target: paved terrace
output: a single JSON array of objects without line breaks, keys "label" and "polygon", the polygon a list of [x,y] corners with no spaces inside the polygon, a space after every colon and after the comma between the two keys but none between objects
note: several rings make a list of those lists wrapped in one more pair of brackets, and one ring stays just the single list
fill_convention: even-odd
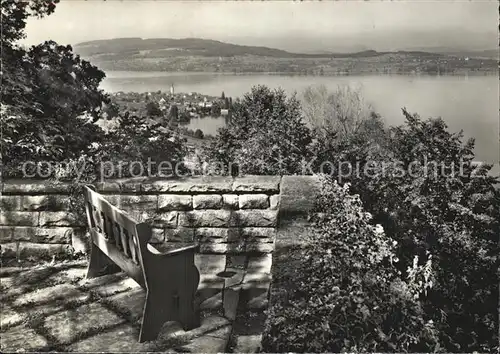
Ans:
[{"label": "paved terrace", "polygon": [[[63,201],[69,197],[62,186],[43,186],[31,184],[4,183],[0,203],[4,211],[0,217],[0,248],[6,253],[14,245],[14,254],[22,262],[0,269],[0,295],[2,307],[0,338],[0,351],[5,352],[71,351],[76,352],[190,352],[194,353],[239,352],[257,352],[260,346],[271,281],[272,252],[275,248],[301,242],[306,231],[293,225],[298,216],[307,214],[317,189],[314,178],[307,176],[285,176],[281,179],[271,176],[249,176],[230,180],[220,179],[190,179],[183,181],[140,183],[140,190],[127,188],[129,184],[108,184],[107,198],[114,199],[114,204],[131,213],[152,213],[156,219],[165,215],[175,215],[174,220],[181,220],[181,225],[157,225],[156,234],[160,242],[175,243],[182,233],[189,234],[190,240],[200,242],[201,253],[196,255],[196,264],[201,274],[197,297],[201,313],[201,326],[185,333],[177,322],[166,323],[156,342],[137,343],[146,292],[122,272],[89,280],[84,279],[87,263],[86,259],[48,263],[37,261],[38,251],[55,252],[60,248],[77,250],[83,242],[77,242],[80,229],[73,224]],[[183,225],[183,215],[195,215],[195,225]],[[240,224],[232,225],[223,217],[237,214]],[[277,207],[278,203],[280,215],[276,219]],[[245,247],[233,247],[235,243]]]},{"label": "paved terrace", "polygon": [[146,292],[123,272],[88,280],[84,279],[86,268],[86,260],[39,264],[31,267],[3,267],[0,272],[2,313],[1,320],[1,352],[67,351],[72,352],[149,352],[153,351],[205,353],[228,352],[256,352],[260,345],[270,280],[271,254],[255,257],[200,254],[196,256],[196,262],[201,274],[197,297],[201,313],[201,327],[186,332],[175,322],[167,322],[156,341],[139,343],[138,338]]}]

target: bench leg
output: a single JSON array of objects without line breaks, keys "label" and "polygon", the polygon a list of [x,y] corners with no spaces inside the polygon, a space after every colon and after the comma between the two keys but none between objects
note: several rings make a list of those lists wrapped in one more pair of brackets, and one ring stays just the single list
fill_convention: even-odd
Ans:
[{"label": "bench leg", "polygon": [[91,251],[89,263],[87,270],[86,279],[91,279],[103,275],[108,274],[112,274],[120,271],[120,268],[108,257],[92,242],[91,245]]},{"label": "bench leg", "polygon": [[147,293],[145,307],[143,313],[143,319],[139,338],[139,342],[156,340],[161,329],[164,323],[173,319],[172,309],[172,305],[169,304],[169,300],[167,296],[164,296],[160,293],[153,293],[148,290]]},{"label": "bench leg", "polygon": [[196,293],[200,277],[198,269],[195,267],[191,267],[187,269],[186,276],[184,277],[185,281],[183,288],[181,289],[181,293],[179,299],[179,305],[178,320],[186,331],[196,328],[200,326],[200,317],[197,304],[195,302]]},{"label": "bench leg", "polygon": [[179,310],[179,321],[183,327],[184,331],[188,331],[200,326],[200,315],[198,310],[194,302],[194,296],[192,297],[187,297],[180,299]]}]

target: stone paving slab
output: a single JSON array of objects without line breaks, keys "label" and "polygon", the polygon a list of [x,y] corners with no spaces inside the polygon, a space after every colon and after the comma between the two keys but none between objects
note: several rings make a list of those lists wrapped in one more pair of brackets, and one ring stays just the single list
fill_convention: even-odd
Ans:
[{"label": "stone paving slab", "polygon": [[104,298],[115,294],[133,289],[141,288],[139,284],[122,272],[113,274],[86,280],[84,280],[79,284],[93,291]]},{"label": "stone paving slab", "polygon": [[262,335],[239,335],[235,337],[235,344],[233,350],[234,353],[257,353],[261,347]]},{"label": "stone paving slab", "polygon": [[89,295],[84,293],[77,289],[74,285],[68,284],[60,284],[57,285],[40,289],[30,292],[24,294],[18,297],[13,303],[14,306],[20,306],[35,305],[53,301],[57,299],[63,299],[68,302],[71,301],[81,301],[89,297]]},{"label": "stone paving slab", "polygon": [[85,339],[77,342],[68,347],[68,351],[77,352],[105,352],[109,353],[120,352],[150,352],[160,350],[154,342],[138,343],[139,334],[139,330],[129,325],[122,325],[105,332]]},{"label": "stone paving slab", "polygon": [[14,310],[9,306],[4,304],[3,303],[1,309],[0,324],[0,328],[4,328],[8,326],[12,326],[17,324],[21,322],[23,318],[22,314]]},{"label": "stone paving slab", "polygon": [[109,297],[105,299],[107,306],[111,307],[122,314],[126,315],[129,320],[135,323],[140,321],[142,317],[145,301],[146,296],[146,292],[141,288],[137,288],[126,292],[116,294]]},{"label": "stone paving slab", "polygon": [[44,326],[52,337],[56,338],[59,343],[68,344],[76,340],[90,332],[98,332],[125,322],[121,317],[110,311],[100,304],[96,303],[92,303],[68,311],[57,313],[46,318],[44,322]]},{"label": "stone paving slab", "polygon": [[195,263],[199,270],[200,274],[212,274],[214,275],[225,270],[226,264],[226,255],[218,254],[214,255],[210,254],[195,254]]},{"label": "stone paving slab", "polygon": [[17,351],[35,352],[39,349],[44,347],[48,345],[48,341],[42,336],[38,334],[33,330],[23,325],[11,328],[1,334],[0,349],[3,352],[19,352]]},{"label": "stone paving slab", "polygon": [[[260,257],[213,255],[197,255],[195,261],[201,273],[197,299],[202,311],[201,326],[186,333],[176,321],[165,324],[157,341],[138,343],[139,330],[146,293],[138,284],[122,272],[85,280],[86,262],[79,261],[20,268],[13,267],[1,273],[2,288],[0,295],[6,301],[2,308],[2,352],[4,347],[11,351],[23,350],[60,350],[78,352],[196,352],[213,353],[226,351],[233,328],[238,321],[238,313],[245,310],[248,306],[261,308],[269,286],[270,276],[267,272],[271,258],[267,255]],[[239,340],[240,348],[252,349],[250,337]],[[28,321],[29,328],[24,326],[23,321]]]},{"label": "stone paving slab", "polygon": [[248,261],[248,265],[246,269],[247,273],[262,273],[269,274],[271,273],[272,259],[272,254],[268,254],[254,257],[250,257]]}]

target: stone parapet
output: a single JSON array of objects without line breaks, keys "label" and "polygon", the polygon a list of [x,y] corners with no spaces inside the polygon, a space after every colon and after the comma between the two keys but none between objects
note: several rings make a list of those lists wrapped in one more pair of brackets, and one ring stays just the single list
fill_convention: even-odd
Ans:
[{"label": "stone parapet", "polygon": [[[213,176],[170,179],[137,178],[114,180],[96,183],[92,186],[114,205],[128,213],[135,221],[148,223],[152,226],[153,234],[152,242],[199,242],[201,253],[216,253],[239,254],[247,252],[254,253],[268,253],[273,251],[276,230],[282,221],[295,215],[304,215],[310,210],[318,187],[317,178],[310,176],[260,176],[226,177]],[[79,251],[84,250],[86,222],[86,215],[75,215],[74,205],[79,202],[74,192],[76,187],[68,183],[53,183],[45,181],[21,180],[10,180],[0,184],[0,244],[4,254],[28,254],[39,246],[40,250],[34,254],[50,254],[51,250],[67,252],[67,246]]]}]

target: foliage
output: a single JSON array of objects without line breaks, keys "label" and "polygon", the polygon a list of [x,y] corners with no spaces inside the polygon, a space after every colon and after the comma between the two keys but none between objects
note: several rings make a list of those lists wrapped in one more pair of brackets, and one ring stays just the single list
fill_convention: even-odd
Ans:
[{"label": "foliage", "polygon": [[162,115],[162,111],[161,111],[158,103],[154,101],[148,101],[146,105],[146,111],[147,115],[153,117],[157,117]]},{"label": "foliage", "polygon": [[219,131],[207,153],[209,162],[238,165],[241,173],[254,174],[293,174],[301,171],[302,161],[309,155],[308,148],[311,141],[310,132],[302,120],[299,101],[294,96],[287,98],[283,90],[271,90],[265,86],[256,86],[239,101],[235,102],[232,109],[232,116],[228,128]]},{"label": "foliage", "polygon": [[[185,169],[183,162],[184,157],[187,153],[186,147],[183,140],[169,129],[166,122],[149,124],[145,117],[140,117],[133,115],[126,114],[120,118],[119,128],[107,135],[106,143],[102,146],[99,158],[99,165],[110,166],[107,170],[103,171],[107,177],[122,177],[172,175],[176,173],[175,167],[177,166],[177,172],[183,173]],[[99,174],[99,178],[104,177]]]},{"label": "foliage", "polygon": [[476,169],[473,162],[473,140],[462,143],[462,133],[455,134],[448,132],[446,124],[440,119],[423,120],[403,110],[407,124],[392,129],[388,144],[390,150],[383,155],[368,157],[372,160],[384,163],[375,167],[375,172],[371,177],[364,176],[354,181],[354,189],[361,194],[365,205],[386,228],[388,235],[399,242],[398,254],[402,260],[401,267],[411,265],[413,252],[423,257],[427,252],[433,253],[435,284],[425,301],[426,312],[431,314],[440,333],[442,345],[449,351],[491,351],[498,347],[498,319],[496,312],[498,297],[498,243],[500,212],[500,193],[494,186],[496,179],[487,175],[491,167],[486,165]]},{"label": "foliage", "polygon": [[99,84],[105,76],[103,72],[78,56],[73,54],[71,46],[62,46],[50,40],[25,50],[14,42],[24,37],[25,22],[28,16],[42,17],[53,12],[58,1],[38,1],[2,1],[2,112],[1,123],[2,127],[1,152],[4,157],[4,172],[6,176],[18,176],[21,172],[21,166],[24,162],[53,161],[71,160],[92,152],[92,142],[99,141],[103,135],[102,130],[93,123],[99,118],[101,108],[109,99],[99,88]]},{"label": "foliage", "polygon": [[220,106],[217,102],[213,102],[211,108],[210,112],[211,116],[216,117],[220,116],[221,114],[221,108]]},{"label": "foliage", "polygon": [[341,138],[349,138],[361,134],[369,134],[375,120],[373,108],[364,100],[361,88],[354,89],[347,85],[339,85],[334,92],[329,92],[325,86],[321,85],[319,86],[306,88],[303,94],[302,107],[306,121],[315,129],[321,132],[333,133],[334,132]]},{"label": "foliage", "polygon": [[[274,300],[270,307],[263,340],[265,352],[375,352],[391,351],[396,352],[419,351],[424,352],[438,350],[436,335],[432,322],[426,320],[418,299],[414,294],[423,294],[425,289],[414,282],[410,285],[403,280],[394,264],[397,260],[394,242],[386,236],[382,227],[371,225],[371,215],[363,210],[360,197],[351,195],[347,183],[341,188],[336,182],[325,179],[317,210],[322,212],[321,217],[316,219],[309,244],[297,266],[286,294]],[[416,267],[412,278],[420,280],[421,269]]]},{"label": "foliage", "polygon": [[194,137],[199,139],[203,139],[204,137],[203,131],[199,129],[197,129],[194,133]]}]

